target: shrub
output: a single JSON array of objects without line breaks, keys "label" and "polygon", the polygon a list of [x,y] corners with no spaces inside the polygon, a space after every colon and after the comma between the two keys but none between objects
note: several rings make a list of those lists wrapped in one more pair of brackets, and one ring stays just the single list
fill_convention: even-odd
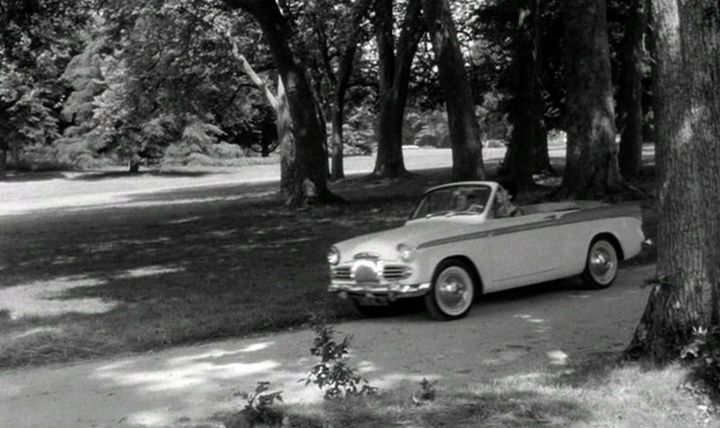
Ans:
[{"label": "shrub", "polygon": [[[268,392],[270,383],[266,381],[259,381],[253,393],[240,393],[238,395],[246,399],[246,404],[240,414],[250,427],[259,425],[272,426],[277,426],[282,424],[285,416],[283,411],[276,406],[277,403],[282,403],[282,391]],[[229,426],[235,426],[241,425],[230,420]]]},{"label": "shrub", "polygon": [[349,396],[371,395],[377,392],[377,388],[370,386],[365,378],[356,374],[354,369],[348,363],[349,348],[351,337],[346,335],[339,343],[335,338],[335,331],[333,327],[314,319],[312,328],[316,335],[311,350],[311,354],[320,358],[320,362],[314,366],[306,377],[300,381],[308,385],[313,382],[324,392],[324,399],[337,399]]},{"label": "shrub", "polygon": [[692,370],[691,375],[691,382],[696,386],[700,388],[701,392],[716,398],[720,397],[720,327],[714,326],[708,329],[702,327],[693,329],[694,340],[681,351],[681,359],[690,365]]},{"label": "shrub", "polygon": [[435,386],[437,383],[437,381],[430,381],[424,378],[419,383],[421,389],[419,393],[412,396],[412,401],[414,405],[419,406],[429,403],[435,400],[437,393]]}]

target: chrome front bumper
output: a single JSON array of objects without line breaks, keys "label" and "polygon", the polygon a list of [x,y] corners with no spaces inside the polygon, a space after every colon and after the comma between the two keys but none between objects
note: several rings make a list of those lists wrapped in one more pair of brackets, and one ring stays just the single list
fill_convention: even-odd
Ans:
[{"label": "chrome front bumper", "polygon": [[381,297],[391,301],[401,298],[419,297],[427,294],[430,288],[430,283],[412,284],[405,284],[397,282],[377,283],[366,283],[368,284],[333,280],[328,288],[328,292],[338,294],[343,298],[347,298],[351,296],[357,296],[369,298]]}]

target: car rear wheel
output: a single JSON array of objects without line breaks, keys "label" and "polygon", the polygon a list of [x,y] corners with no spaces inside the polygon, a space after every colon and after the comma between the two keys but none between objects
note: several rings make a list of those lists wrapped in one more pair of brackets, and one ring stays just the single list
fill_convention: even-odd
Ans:
[{"label": "car rear wheel", "polygon": [[470,311],[475,297],[475,282],[466,264],[456,260],[448,260],[441,263],[436,270],[430,291],[424,298],[425,305],[431,317],[438,320],[450,320],[462,318]]},{"label": "car rear wheel", "polygon": [[590,246],[587,257],[585,270],[582,275],[583,281],[590,287],[599,289],[609,287],[613,283],[617,276],[619,263],[617,251],[614,246],[608,239],[602,238],[598,238],[593,241]]}]

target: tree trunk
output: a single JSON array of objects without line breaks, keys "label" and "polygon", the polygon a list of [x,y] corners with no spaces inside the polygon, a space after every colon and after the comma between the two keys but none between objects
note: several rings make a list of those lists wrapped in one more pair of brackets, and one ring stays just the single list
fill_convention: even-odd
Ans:
[{"label": "tree trunk", "polygon": [[345,97],[349,84],[358,45],[362,31],[362,23],[366,16],[372,0],[361,0],[355,4],[350,21],[351,27],[349,37],[345,40],[337,73],[337,78],[333,77],[331,63],[326,58],[326,68],[329,79],[335,84],[334,101],[332,109],[331,126],[332,131],[331,179],[336,180],[344,178],[344,166],[343,162],[344,152],[343,130]]},{"label": "tree trunk", "polygon": [[325,148],[325,131],[318,104],[311,87],[305,65],[292,49],[293,36],[291,25],[274,0],[224,0],[232,8],[241,8],[252,15],[259,23],[277,66],[288,101],[288,112],[292,124],[293,150],[286,147],[291,142],[285,141],[285,151],[281,148],[281,152],[291,156],[281,162],[281,175],[284,179],[282,190],[288,205],[296,207],[319,201],[330,201],[336,199],[327,188],[328,164],[327,152]]},{"label": "tree trunk", "polygon": [[344,156],[343,121],[344,113],[343,106],[337,104],[333,106],[331,122],[332,126],[332,131],[331,174],[331,180],[339,180],[344,178]]},{"label": "tree trunk", "polygon": [[420,0],[410,0],[407,6],[406,14],[397,48],[397,57],[394,48],[392,0],[375,0],[375,26],[380,66],[379,75],[379,109],[377,131],[378,143],[375,167],[372,175],[386,177],[396,177],[406,173],[402,150],[402,131],[408,87],[412,62],[421,36],[420,11]]},{"label": "tree trunk", "polygon": [[[557,175],[556,170],[552,167],[549,156],[548,141],[548,135],[544,120],[543,119],[542,128],[539,132],[538,140],[536,140],[535,153],[535,160],[534,173],[541,174]],[[543,106],[543,112],[544,110],[544,104]]]},{"label": "tree trunk", "polygon": [[10,143],[11,158],[14,165],[17,170],[20,166],[22,160],[21,157],[21,151],[20,144],[16,141],[14,141]]},{"label": "tree trunk", "polygon": [[543,96],[544,67],[543,36],[543,27],[544,23],[542,18],[545,4],[542,0],[534,0],[533,7],[534,18],[533,21],[533,45],[535,54],[533,64],[533,78],[535,82],[535,86],[532,97],[533,121],[536,127],[535,135],[534,160],[534,167],[533,172],[539,174],[556,174],[554,169],[551,164],[548,151],[548,131],[545,120],[545,100]]},{"label": "tree trunk", "polygon": [[453,180],[464,180],[485,179],[482,155],[482,145],[480,129],[475,112],[475,107],[471,89],[465,68],[465,62],[461,52],[448,0],[423,0],[423,8],[438,68],[440,84],[445,97],[453,159],[453,169],[452,176]]},{"label": "tree trunk", "polygon": [[129,163],[129,167],[128,172],[131,173],[138,173],[141,165],[141,160],[135,155],[130,159]]},{"label": "tree trunk", "polygon": [[618,95],[618,127],[621,131],[621,138],[619,150],[619,167],[623,178],[628,180],[637,176],[641,168],[644,118],[642,99],[643,92],[642,81],[642,70],[643,38],[646,26],[645,0],[632,0],[628,17],[625,26],[625,35],[622,43],[620,55],[621,65]]},{"label": "tree trunk", "polygon": [[6,177],[7,167],[7,147],[5,143],[0,138],[0,179],[4,179]]},{"label": "tree trunk", "polygon": [[331,128],[332,135],[331,138],[332,149],[331,160],[331,179],[336,180],[344,178],[344,145],[343,136],[344,114],[345,95],[348,87],[356,50],[356,46],[349,46],[343,54],[340,63],[334,96],[334,102],[332,107]]},{"label": "tree trunk", "polygon": [[535,157],[536,151],[543,143],[537,140],[544,139],[546,148],[546,136],[543,123],[544,110],[540,90],[539,46],[535,32],[537,26],[536,22],[539,18],[539,0],[524,0],[520,6],[518,12],[518,26],[514,41],[514,92],[510,107],[510,113],[513,129],[510,144],[503,163],[505,179],[511,182],[515,191],[522,191],[534,187],[535,183],[532,176],[536,165]]},{"label": "tree trunk", "polygon": [[648,356],[661,362],[677,358],[681,349],[692,339],[692,328],[717,326],[719,313],[720,251],[720,155],[716,144],[720,137],[720,57],[720,12],[715,0],[698,0],[683,2],[672,0],[656,0],[652,7],[655,35],[654,89],[658,136],[657,146],[659,226],[657,275],[662,281],[653,287],[648,303],[629,349],[632,354]]},{"label": "tree trunk", "polygon": [[567,136],[566,168],[564,173],[562,193],[579,198],[599,196],[620,188],[621,181],[618,164],[618,150],[615,138],[614,105],[610,66],[605,0],[562,0],[563,19],[565,26],[564,34],[565,52],[567,114],[565,119]]}]

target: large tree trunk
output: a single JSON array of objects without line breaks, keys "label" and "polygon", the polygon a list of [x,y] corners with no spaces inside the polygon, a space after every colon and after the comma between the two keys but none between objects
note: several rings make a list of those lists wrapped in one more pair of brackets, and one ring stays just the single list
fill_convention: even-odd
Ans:
[{"label": "large tree trunk", "polygon": [[397,56],[394,46],[392,0],[375,0],[375,24],[379,61],[379,109],[377,131],[378,144],[375,167],[373,175],[385,177],[396,177],[406,173],[402,150],[402,131],[408,87],[412,62],[421,36],[420,13],[420,0],[410,0],[407,6],[406,14],[397,48]]},{"label": "large tree trunk", "polygon": [[547,156],[547,142],[543,119],[544,111],[540,89],[539,43],[535,33],[537,27],[536,23],[539,19],[539,0],[523,0],[519,6],[518,15],[518,27],[515,35],[513,68],[514,72],[514,92],[510,107],[510,114],[513,127],[510,144],[505,157],[503,174],[506,180],[511,182],[515,191],[522,191],[534,187],[535,183],[532,176],[536,166],[535,156],[538,149],[542,150],[543,139],[545,143],[545,151]]},{"label": "large tree trunk", "polygon": [[699,0],[679,2],[675,0],[655,0],[652,11],[655,31],[654,89],[658,136],[657,149],[659,222],[657,275],[661,282],[653,287],[649,301],[629,349],[632,353],[649,356],[656,361],[666,361],[678,357],[680,349],[691,340],[693,328],[717,326],[719,313],[720,249],[720,153],[716,146],[720,138],[720,42],[720,13],[716,0]]},{"label": "large tree trunk", "polygon": [[343,163],[344,155],[344,146],[343,133],[345,97],[352,72],[352,66],[355,58],[356,46],[352,45],[347,47],[341,58],[334,95],[334,100],[332,108],[331,127],[332,134],[331,139],[332,148],[331,155],[331,179],[336,180],[344,178],[344,167]]},{"label": "large tree trunk", "polygon": [[361,0],[354,5],[349,25],[351,26],[349,35],[344,43],[337,73],[337,79],[332,73],[332,69],[329,59],[326,64],[326,68],[329,73],[328,77],[335,85],[331,122],[332,135],[331,140],[332,147],[331,162],[331,179],[336,180],[344,178],[344,167],[343,163],[344,153],[343,129],[345,97],[349,84],[358,45],[362,31],[362,23],[366,16],[370,5],[373,0]]},{"label": "large tree trunk", "polygon": [[543,20],[543,7],[545,3],[541,0],[534,0],[533,7],[533,12],[534,16],[533,23],[533,44],[534,48],[533,77],[535,85],[532,95],[532,102],[531,106],[533,113],[533,122],[535,126],[534,168],[533,172],[539,174],[555,174],[555,171],[550,162],[548,147],[548,131],[545,120],[545,100],[543,96],[544,80],[545,73],[544,68],[543,35],[543,25],[548,25]]},{"label": "large tree trunk", "polygon": [[241,8],[251,14],[259,23],[270,49],[281,77],[288,102],[288,109],[292,124],[292,132],[294,139],[293,155],[281,162],[285,178],[282,190],[289,206],[298,206],[319,201],[327,201],[335,199],[327,188],[328,160],[325,145],[325,134],[324,123],[306,71],[306,67],[292,48],[293,33],[287,18],[279,8],[278,3],[273,0],[224,0],[230,7]]},{"label": "large tree trunk", "polygon": [[621,181],[618,165],[618,150],[615,138],[614,109],[606,15],[606,4],[604,0],[563,0],[562,9],[565,28],[564,37],[566,60],[567,115],[565,119],[567,136],[566,167],[563,182],[563,193],[580,198],[598,196],[620,188]]},{"label": "large tree trunk", "polygon": [[480,129],[475,112],[475,107],[471,89],[465,68],[465,62],[461,52],[448,0],[423,0],[423,8],[438,67],[440,84],[444,94],[446,105],[453,158],[453,169],[452,176],[453,180],[464,180],[485,179],[482,155],[482,145]]},{"label": "large tree trunk", "polygon": [[619,163],[620,171],[624,179],[628,180],[637,176],[641,168],[644,118],[642,99],[642,72],[643,38],[646,26],[645,0],[632,0],[625,25],[625,33],[621,48],[620,57],[621,65],[618,98],[618,126],[621,131],[621,140],[619,150]]}]

